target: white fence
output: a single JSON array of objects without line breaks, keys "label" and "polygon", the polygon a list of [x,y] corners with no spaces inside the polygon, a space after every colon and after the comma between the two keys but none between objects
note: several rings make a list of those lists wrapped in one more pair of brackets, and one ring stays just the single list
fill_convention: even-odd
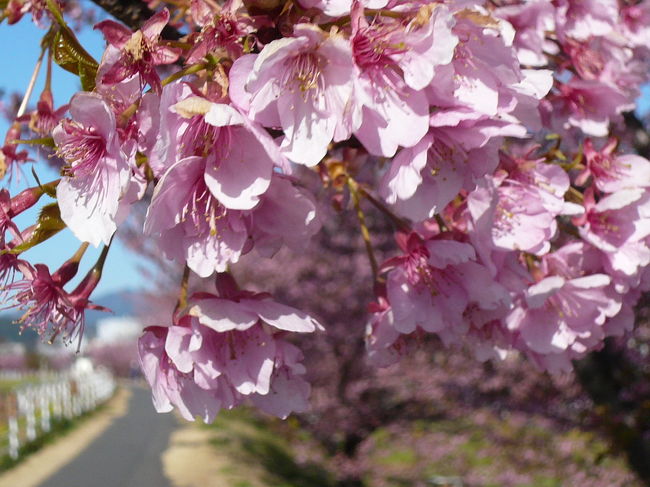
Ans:
[{"label": "white fence", "polygon": [[14,459],[18,458],[21,446],[28,444],[49,431],[54,421],[66,419],[71,419],[95,408],[112,396],[115,389],[115,381],[111,373],[102,369],[92,371],[72,372],[50,376],[41,382],[19,386],[5,398],[7,428],[5,442],[5,453]]}]

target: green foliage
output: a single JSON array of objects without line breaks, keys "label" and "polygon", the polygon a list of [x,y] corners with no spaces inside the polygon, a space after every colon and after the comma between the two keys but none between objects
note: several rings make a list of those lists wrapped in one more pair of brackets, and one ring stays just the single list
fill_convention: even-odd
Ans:
[{"label": "green foliage", "polygon": [[30,237],[21,244],[13,248],[11,253],[21,253],[43,242],[53,236],[66,227],[60,216],[60,211],[57,203],[51,203],[43,207],[40,213],[35,227]]},{"label": "green foliage", "polygon": [[72,33],[68,30],[60,30],[54,35],[51,46],[54,61],[64,69],[79,76],[82,87],[85,91],[92,91],[95,85],[95,79],[98,67],[97,63],[78,42]]},{"label": "green foliage", "polygon": [[66,24],[59,6],[52,0],[47,0],[47,4],[48,8],[53,15],[57,25],[52,27],[44,39],[44,47],[50,47],[55,62],[64,69],[80,77],[83,90],[88,91],[93,91],[95,84],[95,79],[98,67],[98,63],[81,45],[74,34]]}]

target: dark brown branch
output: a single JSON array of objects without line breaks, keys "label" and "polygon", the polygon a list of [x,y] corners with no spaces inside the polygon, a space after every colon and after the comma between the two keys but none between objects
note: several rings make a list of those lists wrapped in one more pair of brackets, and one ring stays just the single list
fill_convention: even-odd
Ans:
[{"label": "dark brown branch", "polygon": [[[147,7],[147,5],[141,0],[91,0],[98,6],[109,14],[122,22],[133,30],[139,29],[144,22],[152,16],[155,12]],[[163,39],[170,40],[178,40],[184,35],[172,26],[166,25],[161,35]]]},{"label": "dark brown branch", "polygon": [[647,128],[641,120],[632,112],[628,112],[624,114],[625,124],[628,130],[630,130],[633,134],[633,141],[635,149],[638,154],[646,158],[650,158],[650,135]]}]

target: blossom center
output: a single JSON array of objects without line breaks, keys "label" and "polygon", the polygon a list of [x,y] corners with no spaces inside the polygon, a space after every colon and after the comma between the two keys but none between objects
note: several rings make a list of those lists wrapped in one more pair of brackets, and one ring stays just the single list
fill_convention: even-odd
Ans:
[{"label": "blossom center", "polygon": [[602,53],[588,46],[583,43],[579,43],[574,41],[569,41],[565,47],[568,51],[574,63],[575,67],[582,77],[586,79],[597,79],[602,72],[605,66],[605,62]]},{"label": "blossom center", "polygon": [[397,29],[386,26],[377,27],[372,26],[360,30],[354,37],[352,41],[353,52],[355,63],[361,68],[365,70],[378,68],[384,69],[394,64],[391,57],[406,52],[406,45],[402,42],[397,42],[393,38]]},{"label": "blossom center", "polygon": [[216,127],[205,122],[203,115],[196,115],[190,119],[186,128],[180,139],[180,149],[184,157],[193,156],[205,157],[212,153],[221,132],[220,127]]},{"label": "blossom center", "polygon": [[286,63],[287,70],[283,84],[287,86],[297,86],[301,92],[305,93],[313,89],[318,90],[322,90],[324,84],[321,67],[322,61],[318,55],[312,52],[303,52],[287,60]]},{"label": "blossom center", "polygon": [[212,194],[204,181],[201,178],[196,184],[187,204],[183,208],[181,214],[182,221],[186,221],[192,224],[197,234],[204,235],[208,232],[210,236],[216,236],[218,233],[217,222],[226,216],[227,210]]},{"label": "blossom center", "polygon": [[63,128],[66,134],[66,140],[57,149],[57,155],[63,158],[67,164],[63,171],[67,176],[88,175],[95,171],[99,162],[106,154],[106,143],[103,137],[98,133],[94,127],[85,127],[66,119],[63,123]]},{"label": "blossom center", "polygon": [[406,275],[409,283],[414,287],[421,285],[426,286],[433,296],[439,294],[436,288],[435,275],[433,268],[429,264],[429,251],[424,247],[420,247],[411,251],[405,264]]},{"label": "blossom center", "polygon": [[144,55],[148,50],[147,44],[143,34],[141,31],[136,31],[127,42],[124,47],[124,51],[129,54],[134,61],[138,61],[143,59]]},{"label": "blossom center", "polygon": [[621,227],[613,216],[607,212],[600,213],[594,212],[590,212],[588,220],[593,232],[610,238],[620,237]]}]

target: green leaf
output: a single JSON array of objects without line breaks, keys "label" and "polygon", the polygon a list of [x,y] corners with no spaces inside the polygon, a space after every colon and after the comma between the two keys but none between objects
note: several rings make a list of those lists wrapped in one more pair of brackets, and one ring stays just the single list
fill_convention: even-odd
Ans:
[{"label": "green leaf", "polygon": [[55,144],[52,137],[42,137],[44,138],[28,139],[15,139],[10,142],[16,144],[37,145],[41,145],[54,148]]},{"label": "green leaf", "polygon": [[81,83],[82,89],[85,91],[91,91],[94,89],[97,70],[97,68],[93,69],[89,69],[83,66],[80,66],[79,75]]},{"label": "green leaf", "polygon": [[96,73],[98,68],[98,63],[80,44],[74,34],[66,24],[61,9],[55,0],[46,0],[47,7],[53,16],[56,23],[51,28],[44,38],[42,43],[48,43],[55,62],[64,69],[80,77],[82,88],[87,91],[94,90]]},{"label": "green leaf", "polygon": [[79,43],[74,35],[66,27],[56,32],[52,40],[51,47],[54,61],[64,69],[80,77],[83,89],[90,92],[94,88],[96,72],[98,68],[98,64],[95,60]]},{"label": "green leaf", "polygon": [[45,241],[66,227],[65,223],[61,220],[59,207],[57,203],[51,203],[42,208],[36,225],[30,238],[12,249],[10,253],[21,253]]}]

